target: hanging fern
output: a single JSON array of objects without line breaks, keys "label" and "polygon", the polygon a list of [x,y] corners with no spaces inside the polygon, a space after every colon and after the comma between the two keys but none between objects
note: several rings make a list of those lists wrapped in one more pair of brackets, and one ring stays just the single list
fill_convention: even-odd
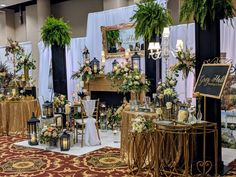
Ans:
[{"label": "hanging fern", "polygon": [[136,38],[141,37],[143,37],[149,40],[154,36],[152,35],[158,35],[162,33],[164,28],[168,26],[172,23],[172,19],[168,10],[163,7],[157,3],[153,0],[147,0],[143,2],[145,3],[138,3],[137,6],[137,10],[136,10],[134,15],[129,20],[134,21],[135,25],[135,36]]},{"label": "hanging fern", "polygon": [[184,0],[183,4],[181,7],[180,17],[180,21],[188,21],[194,18],[200,25],[203,30],[206,26],[207,22],[212,21],[216,19],[226,19],[226,20],[230,19],[232,24],[232,18],[233,18],[236,11],[232,3],[232,0]]},{"label": "hanging fern", "polygon": [[51,45],[55,45],[62,46],[70,44],[70,39],[71,41],[70,34],[70,26],[65,22],[64,22],[62,18],[57,19],[57,18],[52,17],[48,17],[45,22],[41,29],[41,33],[42,39],[45,45],[47,46]]}]

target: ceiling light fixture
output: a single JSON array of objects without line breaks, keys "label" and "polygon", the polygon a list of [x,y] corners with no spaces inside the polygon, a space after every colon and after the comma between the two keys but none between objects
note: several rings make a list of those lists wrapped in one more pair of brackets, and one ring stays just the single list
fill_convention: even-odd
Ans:
[{"label": "ceiling light fixture", "polygon": [[2,7],[6,7],[6,4],[1,4],[0,6]]}]

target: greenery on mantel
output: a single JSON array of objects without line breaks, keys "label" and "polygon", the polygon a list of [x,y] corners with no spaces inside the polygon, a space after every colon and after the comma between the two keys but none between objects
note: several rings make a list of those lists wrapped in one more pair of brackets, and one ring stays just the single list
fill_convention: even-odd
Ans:
[{"label": "greenery on mantel", "polygon": [[43,41],[46,46],[53,45],[57,45],[62,47],[62,46],[71,44],[70,43],[71,38],[70,35],[70,26],[61,18],[48,17],[45,22],[41,29],[41,36]]},{"label": "greenery on mantel", "polygon": [[208,22],[212,22],[216,19],[222,19],[231,20],[231,25],[232,23],[232,18],[233,18],[236,11],[236,10],[233,5],[232,0],[183,0],[183,3],[181,7],[180,16],[180,21],[188,21],[194,18],[197,23],[199,23],[202,29],[205,29],[206,25]]},{"label": "greenery on mantel", "polygon": [[159,36],[163,31],[164,27],[168,26],[172,23],[172,19],[170,14],[168,10],[164,7],[153,0],[147,0],[143,1],[140,1],[144,3],[138,3],[137,6],[137,10],[136,10],[134,15],[129,20],[134,21],[135,25],[135,36],[136,38],[140,37],[144,37],[146,39],[150,41],[151,39],[154,35]]}]

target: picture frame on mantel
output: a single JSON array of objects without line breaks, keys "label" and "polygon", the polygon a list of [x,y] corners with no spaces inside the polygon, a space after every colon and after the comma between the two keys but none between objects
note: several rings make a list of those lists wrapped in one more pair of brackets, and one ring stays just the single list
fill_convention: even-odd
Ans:
[{"label": "picture frame on mantel", "polygon": [[102,38],[102,43],[103,49],[105,56],[106,59],[113,58],[127,58],[132,55],[136,52],[142,57],[144,57],[145,49],[144,45],[145,43],[143,38],[140,38],[136,39],[135,36],[134,29],[135,31],[134,24],[132,23],[123,23],[125,24],[120,24],[112,26],[101,26]]},{"label": "picture frame on mantel", "polygon": [[200,93],[201,96],[214,98],[219,99],[220,99],[228,77],[229,75],[232,64],[203,64],[202,66],[194,88],[194,93]]}]

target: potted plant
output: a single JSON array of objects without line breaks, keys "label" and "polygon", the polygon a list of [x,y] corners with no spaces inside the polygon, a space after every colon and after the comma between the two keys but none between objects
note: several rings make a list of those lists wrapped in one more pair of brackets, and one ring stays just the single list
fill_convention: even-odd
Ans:
[{"label": "potted plant", "polygon": [[[136,38],[141,37],[143,37],[145,41],[145,58],[147,59],[149,58],[148,43],[152,41],[154,42],[159,40],[159,38],[163,31],[163,29],[171,24],[172,20],[171,16],[169,12],[166,8],[159,4],[154,0],[143,0],[139,2],[141,3],[137,3],[137,9],[134,14],[130,19],[130,20],[134,22],[135,28],[135,36]],[[151,96],[151,92],[152,93],[156,91],[156,82],[157,78],[156,74],[159,69],[159,71],[162,69],[158,68],[157,70],[158,65],[156,60],[145,60],[145,69],[147,78],[149,79],[151,83],[148,95]]]},{"label": "potted plant", "polygon": [[137,10],[136,10],[134,15],[129,20],[134,21],[135,27],[135,36],[136,38],[140,37],[144,37],[146,39],[150,41],[153,37],[154,36],[158,36],[163,33],[163,29],[171,24],[172,20],[171,16],[169,12],[166,8],[152,0],[147,0],[143,1],[140,1],[144,3],[137,3]]},{"label": "potted plant", "polygon": [[52,55],[52,62],[53,76],[53,80],[54,92],[62,94],[67,95],[67,83],[66,68],[65,49],[65,45],[69,45],[71,40],[70,33],[70,26],[61,18],[58,19],[53,17],[48,17],[45,22],[41,29],[41,36],[44,43],[47,46],[51,45]]},{"label": "potted plant", "polygon": [[195,19],[196,23],[199,23],[202,29],[206,28],[206,24],[210,22],[212,22],[218,19],[224,19],[228,20],[228,19],[232,20],[233,16],[234,18],[235,9],[233,5],[232,0],[184,0],[182,6],[181,5],[180,17],[180,21],[188,21],[193,18]]}]

